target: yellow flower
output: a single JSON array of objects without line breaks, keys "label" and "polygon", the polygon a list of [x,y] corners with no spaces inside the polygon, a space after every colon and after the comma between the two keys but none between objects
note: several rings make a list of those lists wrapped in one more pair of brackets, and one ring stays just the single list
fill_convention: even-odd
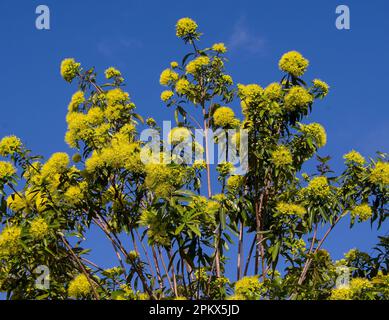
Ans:
[{"label": "yellow flower", "polygon": [[212,46],[212,50],[217,52],[220,53],[224,53],[228,50],[227,49],[224,44],[225,43],[216,43]]},{"label": "yellow flower", "polygon": [[351,212],[351,216],[354,218],[359,217],[359,221],[363,222],[371,218],[372,214],[372,210],[370,206],[366,203],[364,203],[353,208]]},{"label": "yellow flower", "polygon": [[208,65],[210,61],[210,59],[206,56],[200,56],[196,58],[188,63],[186,67],[186,72],[190,74],[194,74],[199,71],[200,71],[202,67]]},{"label": "yellow flower", "polygon": [[114,77],[121,77],[121,72],[115,68],[113,67],[109,67],[109,68],[105,70],[105,75],[106,79],[110,79]]},{"label": "yellow flower", "polygon": [[180,38],[183,38],[189,36],[194,36],[196,33],[198,26],[195,21],[192,20],[192,19],[185,17],[187,18],[182,18],[177,21],[176,26],[176,36]]},{"label": "yellow flower", "polygon": [[25,198],[20,196],[19,193],[17,194],[13,194],[8,197],[6,203],[7,201],[7,205],[12,211],[16,212],[19,212],[25,209],[27,205],[26,200]]},{"label": "yellow flower", "polygon": [[94,126],[99,125],[104,121],[104,113],[101,109],[100,107],[93,107],[91,108],[90,108],[86,116],[86,120],[89,124]]},{"label": "yellow flower", "polygon": [[61,75],[64,79],[64,80],[68,82],[72,82],[72,81],[77,74],[79,73],[80,69],[80,63],[74,62],[76,61],[72,58],[67,58],[62,61],[60,71]]},{"label": "yellow flower", "polygon": [[389,183],[389,163],[380,161],[376,163],[375,168],[372,169],[370,174],[369,179],[373,184],[379,184],[388,185]]},{"label": "yellow flower", "polygon": [[267,99],[274,100],[278,100],[282,95],[282,88],[280,84],[278,83],[270,83],[264,90],[264,95]]},{"label": "yellow flower", "polygon": [[234,112],[231,108],[227,107],[220,107],[214,112],[213,116],[213,120],[215,125],[221,127],[227,127],[232,125],[236,121]]},{"label": "yellow flower", "polygon": [[127,92],[123,92],[120,88],[110,89],[106,94],[106,97],[108,105],[110,105],[125,104],[129,99],[129,95]]},{"label": "yellow flower", "polygon": [[82,91],[77,91],[77,92],[73,94],[70,102],[68,106],[68,110],[69,112],[73,112],[78,111],[79,106],[83,103],[85,102],[84,92]]},{"label": "yellow flower", "polygon": [[12,176],[16,173],[16,170],[12,164],[8,162],[0,161],[0,180],[2,180],[8,178]]},{"label": "yellow flower", "polygon": [[236,282],[235,285],[235,295],[245,297],[245,299],[251,300],[255,300],[259,298],[262,292],[262,289],[263,283],[259,282],[258,276],[256,275],[254,276],[248,276],[244,277]]},{"label": "yellow flower", "polygon": [[68,204],[69,203],[71,205],[76,205],[80,203],[84,198],[84,193],[87,188],[88,187],[87,182],[84,181],[80,183],[78,184],[80,185],[70,186],[65,193],[65,197]]},{"label": "yellow flower", "polygon": [[182,95],[185,94],[189,93],[191,89],[190,84],[190,83],[187,79],[183,78],[179,80],[178,80],[175,86],[175,89],[177,93]]},{"label": "yellow flower", "polygon": [[283,145],[279,145],[274,152],[273,150],[271,161],[278,167],[285,166],[291,164],[293,161],[292,155],[288,148],[287,147]]},{"label": "yellow flower", "polygon": [[44,238],[48,235],[49,231],[49,227],[45,219],[41,218],[35,218],[31,223],[30,227],[29,232],[33,239],[40,240]]},{"label": "yellow flower", "polygon": [[347,164],[352,164],[363,165],[365,162],[365,160],[363,156],[358,152],[354,150],[351,151],[343,156],[343,157],[346,161]]},{"label": "yellow flower", "polygon": [[239,84],[237,85],[238,89],[238,94],[241,100],[241,104],[242,110],[244,114],[247,114],[249,105],[254,103],[258,103],[261,101],[263,92],[263,88],[260,86],[256,84],[242,85],[244,84]]},{"label": "yellow flower", "polygon": [[87,277],[83,274],[81,274],[77,276],[69,283],[68,292],[68,296],[74,298],[85,297],[90,293],[92,289]]},{"label": "yellow flower", "polygon": [[326,132],[323,126],[317,123],[313,123],[306,125],[300,124],[300,131],[307,135],[308,137],[312,138],[318,147],[322,147],[326,144],[327,140]]},{"label": "yellow flower", "polygon": [[298,77],[302,76],[305,72],[309,64],[309,61],[302,56],[299,52],[295,51],[292,51],[285,53],[281,58],[279,62],[279,68],[283,71],[289,73],[294,76]]},{"label": "yellow flower", "polygon": [[22,144],[21,140],[18,137],[14,136],[8,136],[3,138],[0,142],[0,156],[1,156],[5,157],[9,155],[13,155],[15,153],[20,151]]},{"label": "yellow flower", "polygon": [[283,202],[279,202],[276,206],[276,210],[280,213],[284,215],[296,215],[300,217],[302,217],[305,215],[306,211],[306,209],[300,205],[287,203]]},{"label": "yellow flower", "polygon": [[367,291],[371,290],[373,288],[373,284],[367,279],[358,277],[356,278],[351,279],[350,284],[350,288],[354,295],[359,295],[366,292]]},{"label": "yellow flower", "polygon": [[146,165],[146,173],[145,186],[154,192],[157,197],[165,198],[170,196],[177,188],[181,187],[185,173],[180,169],[162,164],[150,163]]},{"label": "yellow flower", "polygon": [[22,231],[20,227],[16,226],[8,226],[4,228],[0,234],[0,257],[3,256],[8,256],[17,254],[21,249],[22,248],[20,242],[21,235]]},{"label": "yellow flower", "polygon": [[47,176],[48,177],[58,173],[64,173],[67,169],[70,162],[70,160],[68,155],[69,154],[60,152],[61,153],[54,153],[46,163],[42,166],[42,170],[41,171],[43,176]]},{"label": "yellow flower", "polygon": [[191,133],[189,129],[185,127],[175,127],[169,132],[168,136],[168,140],[170,144],[177,144],[188,140],[191,135]]},{"label": "yellow flower", "polygon": [[244,181],[244,177],[240,175],[231,175],[228,179],[226,185],[228,190],[232,191],[233,192],[237,191],[243,185]]},{"label": "yellow flower", "polygon": [[320,176],[313,178],[305,189],[309,194],[315,197],[322,198],[327,197],[330,193],[330,186],[329,186],[327,178],[323,176]]},{"label": "yellow flower", "polygon": [[163,70],[160,76],[160,84],[164,86],[166,86],[178,80],[178,74],[170,69],[166,69],[164,70]]},{"label": "yellow flower", "polygon": [[173,61],[170,63],[171,68],[173,69],[177,68],[179,64],[177,63],[179,62]]},{"label": "yellow flower", "polygon": [[173,92],[169,90],[166,90],[162,92],[161,95],[161,100],[165,102],[169,100],[174,94]]},{"label": "yellow flower", "polygon": [[229,85],[232,85],[233,84],[233,80],[231,76],[226,74],[222,75],[222,78],[223,82]]},{"label": "yellow flower", "polygon": [[326,96],[327,95],[329,91],[329,87],[327,83],[319,79],[315,79],[312,81],[315,89],[319,90],[322,94],[324,96]]},{"label": "yellow flower", "polygon": [[331,290],[331,294],[329,298],[331,300],[352,300],[352,292],[349,288],[345,287],[339,287],[341,288],[336,288]]},{"label": "yellow flower", "polygon": [[195,160],[193,164],[193,168],[198,170],[202,170],[206,168],[206,162],[203,160]]},{"label": "yellow flower", "polygon": [[304,107],[313,102],[313,98],[311,94],[304,88],[299,86],[293,86],[285,97],[285,108],[290,111],[293,111],[297,109],[297,108]]}]

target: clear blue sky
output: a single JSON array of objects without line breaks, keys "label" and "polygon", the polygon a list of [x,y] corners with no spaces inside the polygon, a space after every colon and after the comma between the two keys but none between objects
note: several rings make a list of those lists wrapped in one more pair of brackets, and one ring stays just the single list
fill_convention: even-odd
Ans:
[{"label": "clear blue sky", "polygon": [[[175,23],[177,19],[188,16],[196,20],[203,34],[201,45],[205,46],[224,41],[229,48],[227,69],[236,82],[266,84],[281,79],[277,64],[282,53],[291,50],[299,50],[311,63],[305,79],[321,78],[330,84],[331,92],[327,99],[317,104],[309,121],[318,121],[327,128],[328,145],[320,151],[322,155],[333,155],[332,167],[339,172],[342,168],[342,155],[354,148],[366,156],[373,156],[376,150],[389,151],[388,101],[389,47],[388,37],[389,25],[389,2],[385,1],[281,1],[118,1],[45,1],[1,0],[0,5],[1,68],[0,75],[1,100],[0,135],[16,134],[36,153],[46,156],[58,151],[69,151],[63,140],[66,129],[65,117],[70,96],[76,89],[75,84],[69,85],[59,75],[59,64],[63,58],[73,57],[87,67],[94,66],[101,72],[112,65],[120,69],[125,77],[128,90],[140,113],[145,117],[152,116],[158,121],[173,119],[160,100],[159,74],[171,60],[181,59],[187,48],[175,36]],[[348,219],[333,232],[325,246],[336,260],[352,247],[368,250],[376,243],[376,233],[367,222],[348,231]],[[335,28],[335,7],[340,4],[348,4],[351,11],[351,30],[341,32]],[[51,10],[51,31],[40,31],[35,28],[35,8],[40,4],[47,4]],[[106,242],[97,238],[89,243],[97,250],[94,259],[106,267],[115,264]],[[388,229],[386,224],[378,234],[382,234]]]}]

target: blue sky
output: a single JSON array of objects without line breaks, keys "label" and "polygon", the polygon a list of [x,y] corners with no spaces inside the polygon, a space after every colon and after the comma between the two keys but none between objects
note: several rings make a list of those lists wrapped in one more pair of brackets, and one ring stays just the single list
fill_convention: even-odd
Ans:
[{"label": "blue sky", "polygon": [[[305,79],[321,78],[330,84],[331,92],[327,99],[317,104],[308,120],[322,123],[327,129],[328,145],[320,151],[322,155],[332,154],[331,164],[338,173],[342,168],[342,155],[354,148],[366,156],[374,156],[375,151],[389,151],[389,140],[387,82],[389,71],[387,33],[389,29],[389,3],[383,0],[371,2],[365,1],[276,1],[154,1],[43,1],[1,0],[0,5],[1,66],[0,79],[1,96],[0,135],[16,134],[36,153],[46,156],[58,151],[70,151],[64,142],[66,128],[65,117],[69,100],[76,87],[67,83],[60,77],[59,66],[62,58],[73,57],[86,67],[95,66],[100,75],[108,66],[114,66],[121,70],[126,80],[127,88],[140,114],[145,117],[152,116],[158,121],[173,119],[160,100],[159,74],[171,61],[180,59],[188,50],[175,35],[174,24],[179,18],[188,16],[196,20],[203,35],[200,44],[205,46],[224,41],[229,48],[227,69],[236,83],[257,83],[264,85],[280,79],[281,74],[277,67],[280,56],[289,50],[298,50],[311,61]],[[325,246],[336,259],[344,253],[355,246],[368,251],[377,241],[375,228],[366,223],[348,231],[348,218],[332,233]],[[99,251],[94,256],[96,261],[108,267],[114,263],[107,242],[94,237],[90,244]],[[335,7],[340,4],[349,5],[351,13],[351,30],[337,30],[335,26]],[[40,31],[35,28],[35,8],[40,4],[47,4],[51,11],[51,29]],[[378,233],[383,235],[388,229],[386,224]],[[238,103],[233,106],[238,111]]]}]

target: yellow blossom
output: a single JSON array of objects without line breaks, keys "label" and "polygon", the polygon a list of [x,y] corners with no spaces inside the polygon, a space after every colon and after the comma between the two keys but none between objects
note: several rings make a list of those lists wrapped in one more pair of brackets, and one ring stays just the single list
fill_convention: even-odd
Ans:
[{"label": "yellow blossom", "polygon": [[292,51],[285,53],[281,58],[279,62],[279,68],[283,71],[291,74],[296,77],[298,77],[302,76],[305,72],[309,64],[309,61],[302,56],[299,52],[295,51]]},{"label": "yellow blossom", "polygon": [[301,107],[304,107],[313,102],[313,98],[311,94],[304,88],[299,86],[293,86],[285,97],[285,108],[290,111],[293,111]]},{"label": "yellow blossom", "polygon": [[365,162],[365,160],[363,156],[358,152],[354,150],[351,151],[343,156],[343,157],[346,161],[347,164],[352,164],[363,165]]},{"label": "yellow blossom", "polygon": [[46,163],[42,166],[42,170],[41,171],[43,176],[51,176],[58,173],[64,173],[67,169],[70,162],[70,161],[69,157],[67,153],[59,152],[61,153],[54,153]]},{"label": "yellow blossom", "polygon": [[31,223],[30,227],[29,232],[33,239],[40,240],[44,238],[48,235],[49,231],[49,227],[47,223],[44,218],[35,218]]},{"label": "yellow blossom", "polygon": [[264,89],[264,95],[267,99],[274,100],[278,100],[282,95],[282,88],[280,84],[275,82],[270,84]]},{"label": "yellow blossom", "polygon": [[227,127],[232,125],[235,121],[235,116],[234,112],[231,108],[227,107],[220,107],[214,112],[213,116],[213,120],[215,125],[221,127]]},{"label": "yellow blossom", "polygon": [[178,80],[178,74],[170,69],[166,69],[164,70],[163,70],[160,76],[160,84],[164,86],[166,86]]},{"label": "yellow blossom", "polygon": [[372,214],[372,210],[368,203],[364,203],[355,207],[351,210],[351,215],[354,219],[355,218],[358,216],[360,221],[362,222],[367,220],[371,218]]},{"label": "yellow blossom", "polygon": [[389,163],[380,161],[376,163],[375,167],[371,170],[370,174],[369,179],[373,184],[379,184],[388,185],[389,183]]},{"label": "yellow blossom", "polygon": [[208,65],[210,61],[210,59],[206,56],[200,56],[196,58],[188,63],[186,67],[186,72],[193,75],[200,70],[201,70],[202,67]]},{"label": "yellow blossom", "polygon": [[234,192],[240,188],[241,188],[244,182],[244,177],[240,175],[231,175],[227,180],[226,185],[228,190]]},{"label": "yellow blossom", "polygon": [[300,124],[300,131],[307,135],[308,137],[312,138],[318,147],[322,147],[326,144],[327,140],[326,132],[323,126],[317,123],[313,123],[306,125]]},{"label": "yellow blossom", "polygon": [[91,289],[92,289],[87,277],[83,274],[81,274],[77,276],[69,283],[68,292],[68,296],[71,297],[75,298],[86,297],[89,293],[90,295]]},{"label": "yellow blossom", "polygon": [[72,81],[77,74],[79,73],[80,69],[80,63],[74,62],[76,61],[72,58],[67,58],[62,61],[60,71],[61,75],[64,79],[64,80],[68,82],[72,82]]},{"label": "yellow blossom", "polygon": [[189,36],[194,36],[196,33],[198,26],[195,21],[187,17],[186,18],[182,18],[177,21],[176,26],[176,36],[180,38],[183,38]]},{"label": "yellow blossom", "polygon": [[161,100],[165,102],[169,100],[174,94],[173,92],[169,90],[166,90],[162,92],[160,98],[161,96]]},{"label": "yellow blossom", "polygon": [[183,94],[187,94],[190,92],[191,88],[190,83],[187,79],[183,78],[178,80],[175,86],[175,89],[177,93],[183,95]]},{"label": "yellow blossom", "polygon": [[70,102],[68,106],[68,111],[71,112],[78,111],[79,106],[83,103],[85,102],[84,92],[82,91],[78,91],[73,94]]},{"label": "yellow blossom", "polygon": [[113,67],[109,67],[109,68],[105,70],[105,75],[106,79],[110,79],[114,77],[121,77],[121,72],[115,68]]},{"label": "yellow blossom", "polygon": [[168,136],[168,140],[170,144],[177,144],[188,140],[191,135],[191,133],[189,129],[185,127],[175,127],[169,132]]},{"label": "yellow blossom", "polygon": [[276,205],[276,210],[280,213],[284,215],[296,215],[300,217],[303,217],[305,214],[306,213],[306,209],[303,207],[299,205],[290,203],[280,202]]},{"label": "yellow blossom", "polygon": [[0,257],[3,256],[8,256],[17,254],[21,249],[21,245],[20,242],[22,231],[20,227],[16,226],[8,226],[4,228],[0,234]]},{"label": "yellow blossom", "polygon": [[278,167],[285,166],[291,164],[293,161],[292,155],[288,148],[287,147],[283,145],[279,145],[274,152],[273,150],[271,161]]},{"label": "yellow blossom", "polygon": [[255,300],[259,298],[262,292],[262,289],[263,283],[259,282],[258,276],[256,275],[254,276],[248,276],[244,277],[236,282],[235,285],[235,293],[236,295],[245,297],[245,299],[251,300]]},{"label": "yellow blossom", "polygon": [[12,164],[8,162],[0,161],[0,180],[7,179],[5,178],[9,178],[12,176],[16,173],[16,169],[15,168]]},{"label": "yellow blossom", "polygon": [[327,197],[330,193],[330,186],[329,186],[327,178],[323,176],[320,176],[313,178],[309,183],[307,187],[302,190],[304,190],[314,197],[323,198]]},{"label": "yellow blossom", "polygon": [[20,139],[18,137],[14,136],[8,136],[3,138],[0,142],[0,156],[7,157],[5,156],[12,155],[21,150],[22,143]]},{"label": "yellow blossom", "polygon": [[319,79],[315,79],[311,82],[313,82],[314,88],[320,91],[323,96],[325,96],[327,95],[329,91],[329,87],[327,83]]},{"label": "yellow blossom", "polygon": [[228,50],[227,49],[224,44],[225,43],[216,43],[212,46],[212,50],[219,53],[224,53]]}]

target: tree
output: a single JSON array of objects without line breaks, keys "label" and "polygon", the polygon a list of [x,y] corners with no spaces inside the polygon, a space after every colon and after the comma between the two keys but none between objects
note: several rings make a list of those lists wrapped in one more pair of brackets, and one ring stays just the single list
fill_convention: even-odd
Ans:
[{"label": "tree", "polygon": [[[334,262],[322,244],[342,218],[350,215],[351,225],[369,220],[381,229],[387,216],[389,165],[383,152],[368,161],[354,150],[345,155],[345,171],[337,176],[329,167],[330,156],[318,156],[318,149],[326,144],[326,131],[319,123],[301,123],[312,112],[315,100],[325,98],[330,88],[323,80],[314,79],[309,86],[302,78],[310,62],[299,53],[292,50],[281,57],[279,67],[283,74],[280,81],[263,88],[258,84],[235,85],[225,70],[227,48],[222,42],[200,50],[199,45],[200,34],[196,22],[186,17],[176,23],[176,34],[190,49],[180,63],[174,61],[161,73],[160,84],[168,88],[160,95],[167,107],[173,109],[177,126],[170,131],[167,140],[141,140],[144,127],[151,137],[159,137],[162,130],[153,118],[143,120],[127,92],[123,91],[124,80],[120,71],[112,67],[105,71],[106,83],[100,85],[94,68],[85,69],[72,58],[61,61],[61,76],[69,83],[77,82],[78,90],[71,98],[66,119],[68,125],[65,140],[76,151],[71,160],[67,153],[55,153],[46,162],[34,154],[14,135],[0,140],[0,163],[1,221],[4,226],[0,235],[0,289],[13,299],[69,299],[291,299],[388,299],[388,238],[382,237],[376,258],[355,250],[347,254],[344,260]],[[98,227],[110,243],[117,258],[117,267],[105,270],[88,259],[89,249],[82,247],[92,226]],[[236,283],[225,277],[228,249],[237,240]],[[223,159],[216,167],[219,194],[212,185],[211,149],[214,142],[221,146]],[[334,287],[339,267],[349,267],[353,276],[349,287]],[[50,287],[36,286],[36,269],[43,265],[50,269]],[[310,174],[302,173],[304,163],[313,157],[318,161],[317,172]],[[229,104],[240,99],[244,119],[239,121]],[[235,172],[233,162],[239,157],[248,161],[245,172]],[[192,139],[196,129],[204,133],[205,147]],[[244,243],[249,238],[250,253],[244,256]],[[321,228],[327,228],[322,238],[318,236]],[[286,269],[278,272],[281,260]]]}]

